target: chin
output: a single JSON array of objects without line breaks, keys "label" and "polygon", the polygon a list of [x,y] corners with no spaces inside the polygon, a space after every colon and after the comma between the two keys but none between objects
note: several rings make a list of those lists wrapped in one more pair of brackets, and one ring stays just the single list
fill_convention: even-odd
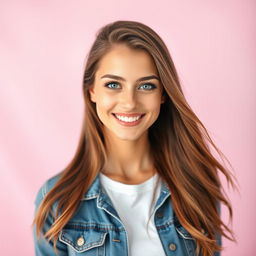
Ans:
[{"label": "chin", "polygon": [[120,132],[117,134],[116,132],[115,135],[116,137],[121,140],[128,141],[135,141],[139,140],[142,136],[144,136],[147,131],[146,132],[138,133],[135,132],[133,133],[130,132],[130,135],[127,131],[126,133],[124,132],[125,133]]}]

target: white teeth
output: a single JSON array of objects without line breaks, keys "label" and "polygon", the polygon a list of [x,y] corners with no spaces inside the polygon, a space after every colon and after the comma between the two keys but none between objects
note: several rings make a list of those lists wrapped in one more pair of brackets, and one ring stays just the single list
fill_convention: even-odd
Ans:
[{"label": "white teeth", "polygon": [[141,116],[133,117],[127,117],[116,115],[115,115],[119,120],[127,122],[133,122],[138,120]]}]

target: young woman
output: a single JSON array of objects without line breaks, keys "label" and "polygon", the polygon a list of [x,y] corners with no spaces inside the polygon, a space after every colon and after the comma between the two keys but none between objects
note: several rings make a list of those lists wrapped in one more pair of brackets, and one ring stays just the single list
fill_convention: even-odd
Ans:
[{"label": "young woman", "polygon": [[36,255],[134,256],[195,255],[207,256],[220,254],[222,242],[221,235],[236,242],[233,231],[222,222],[220,215],[220,203],[226,204],[232,220],[232,206],[223,193],[218,171],[224,174],[228,182],[235,187],[231,172],[225,168],[210,152],[209,144],[221,155],[224,156],[211,140],[205,128],[188,104],[184,96],[174,64],[166,46],[157,33],[144,24],[133,21],[116,21],[101,28],[89,53],[84,71],[83,88],[85,104],[84,122],[78,147],[75,156],[66,168],[47,180],[38,191],[35,202],[36,207],[33,231]]}]

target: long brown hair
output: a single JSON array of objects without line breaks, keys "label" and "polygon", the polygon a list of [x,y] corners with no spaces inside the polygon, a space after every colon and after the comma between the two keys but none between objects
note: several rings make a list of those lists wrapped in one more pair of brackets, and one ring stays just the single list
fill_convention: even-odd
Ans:
[{"label": "long brown hair", "polygon": [[[221,185],[218,171],[224,175],[228,183],[234,188],[236,187],[234,182],[235,176],[212,155],[209,145],[232,166],[222,152],[216,147],[204,126],[189,106],[184,96],[176,70],[168,49],[158,34],[149,27],[139,22],[122,20],[107,24],[98,31],[94,42],[87,57],[83,79],[83,91],[85,103],[84,120],[77,150],[72,160],[61,173],[61,177],[55,185],[46,195],[40,205],[36,214],[32,225],[36,224],[36,231],[37,237],[54,203],[58,202],[57,212],[53,225],[44,235],[49,240],[53,239],[55,250],[59,233],[76,211],[84,194],[102,169],[107,159],[106,145],[103,134],[103,125],[97,115],[95,104],[90,100],[89,89],[93,84],[100,59],[117,44],[124,44],[132,49],[142,49],[152,56],[158,71],[166,99],[161,108],[158,118],[149,129],[149,139],[153,154],[155,167],[160,176],[168,185],[172,193],[171,199],[175,213],[180,222],[197,241],[196,253],[208,256],[223,249],[216,241],[216,232],[235,242],[233,230],[222,222],[217,206],[219,202],[225,204],[229,211],[229,218],[233,219],[232,207]],[[202,229],[208,234],[201,233]]]}]

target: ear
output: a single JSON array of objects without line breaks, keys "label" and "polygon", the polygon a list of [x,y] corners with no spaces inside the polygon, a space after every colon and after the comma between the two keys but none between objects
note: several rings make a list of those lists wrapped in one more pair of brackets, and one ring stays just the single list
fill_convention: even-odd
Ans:
[{"label": "ear", "polygon": [[90,97],[91,101],[95,103],[95,96],[94,87],[90,87],[89,90]]}]

